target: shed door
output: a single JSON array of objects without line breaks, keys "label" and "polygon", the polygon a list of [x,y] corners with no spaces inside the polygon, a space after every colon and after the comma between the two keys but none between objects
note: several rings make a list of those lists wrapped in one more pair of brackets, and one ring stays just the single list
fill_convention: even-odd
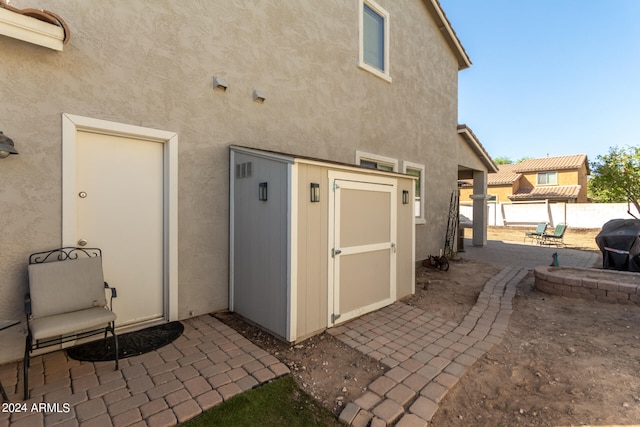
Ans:
[{"label": "shed door", "polygon": [[[396,187],[394,179],[388,184],[341,179],[333,179],[333,208],[330,214],[333,226],[329,228],[333,238],[331,246],[330,276],[333,276],[333,300],[329,304],[329,324],[334,325],[393,303],[396,297]],[[363,178],[354,174],[354,178]]]}]

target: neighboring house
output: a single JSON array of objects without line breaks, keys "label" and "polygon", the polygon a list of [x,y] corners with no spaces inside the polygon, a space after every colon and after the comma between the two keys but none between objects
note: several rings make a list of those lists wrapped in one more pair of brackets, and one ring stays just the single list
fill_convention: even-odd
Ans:
[{"label": "neighboring house", "polygon": [[[458,71],[470,67],[470,61],[437,0],[357,0],[327,4],[310,0],[245,2],[214,1],[190,2],[139,0],[120,2],[13,0],[12,7],[53,9],[69,30],[0,7],[1,97],[0,130],[14,141],[18,154],[0,160],[3,187],[0,191],[1,264],[0,319],[24,319],[23,298],[27,288],[26,265],[29,253],[56,247],[84,244],[103,248],[106,279],[119,290],[114,306],[121,327],[180,319],[229,308],[230,145],[234,145],[404,173],[417,177],[414,189],[407,195],[414,197],[414,260],[424,259],[443,247],[451,195],[456,189],[461,164],[466,174],[485,181],[492,162],[473,142],[462,142],[457,132]],[[21,358],[25,326],[5,330],[0,337],[0,363]],[[485,203],[485,188],[477,187],[478,207]],[[486,244],[486,231],[479,231],[474,244]],[[325,227],[318,227],[317,233],[332,233]],[[319,182],[325,192],[329,182]]]},{"label": "neighboring house", "polygon": [[[528,159],[516,164],[499,165],[497,173],[489,173],[487,182],[490,201],[500,203],[540,201],[572,203],[585,203],[589,201],[587,195],[587,178],[590,173],[587,155],[577,155]],[[470,187],[472,183],[463,181],[461,189],[461,201],[469,201],[471,192]]]}]

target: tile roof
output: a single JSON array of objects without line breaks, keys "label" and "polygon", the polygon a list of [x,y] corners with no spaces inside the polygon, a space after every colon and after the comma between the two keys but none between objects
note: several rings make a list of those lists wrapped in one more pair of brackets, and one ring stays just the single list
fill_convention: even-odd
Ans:
[{"label": "tile roof", "polygon": [[487,185],[507,185],[512,184],[520,178],[521,174],[517,173],[515,170],[518,164],[505,164],[501,165],[498,165],[498,173],[489,173],[487,176]]},{"label": "tile roof", "polygon": [[546,171],[550,171],[572,169],[579,169],[586,161],[587,167],[587,173],[589,173],[589,168],[586,154],[580,154],[577,155],[540,158],[523,160],[523,161],[517,164],[515,170],[519,172]]},{"label": "tile roof", "polygon": [[532,188],[520,188],[513,194],[507,197],[512,201],[525,200],[556,199],[576,199],[581,189],[581,185],[571,185],[567,186],[547,186]]}]

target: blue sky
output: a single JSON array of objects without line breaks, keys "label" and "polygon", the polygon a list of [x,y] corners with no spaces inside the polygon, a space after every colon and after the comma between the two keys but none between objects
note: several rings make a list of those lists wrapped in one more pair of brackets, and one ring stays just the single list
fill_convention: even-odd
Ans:
[{"label": "blue sky", "polygon": [[640,134],[637,129],[640,122],[640,0],[440,0],[441,5],[473,63],[470,68],[459,72],[459,123],[467,124],[474,132],[492,157],[508,157],[515,161],[523,157],[536,157],[587,154],[590,161],[596,160],[596,156],[608,153],[610,146],[640,145]]}]

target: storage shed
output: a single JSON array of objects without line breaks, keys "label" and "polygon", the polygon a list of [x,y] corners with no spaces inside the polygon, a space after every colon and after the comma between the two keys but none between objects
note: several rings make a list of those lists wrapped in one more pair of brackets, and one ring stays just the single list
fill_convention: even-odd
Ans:
[{"label": "storage shed", "polygon": [[293,155],[237,146],[230,146],[230,309],[289,342],[300,341],[345,321],[390,304],[400,298],[413,294],[415,290],[415,246],[414,203],[415,181],[411,176]]}]

